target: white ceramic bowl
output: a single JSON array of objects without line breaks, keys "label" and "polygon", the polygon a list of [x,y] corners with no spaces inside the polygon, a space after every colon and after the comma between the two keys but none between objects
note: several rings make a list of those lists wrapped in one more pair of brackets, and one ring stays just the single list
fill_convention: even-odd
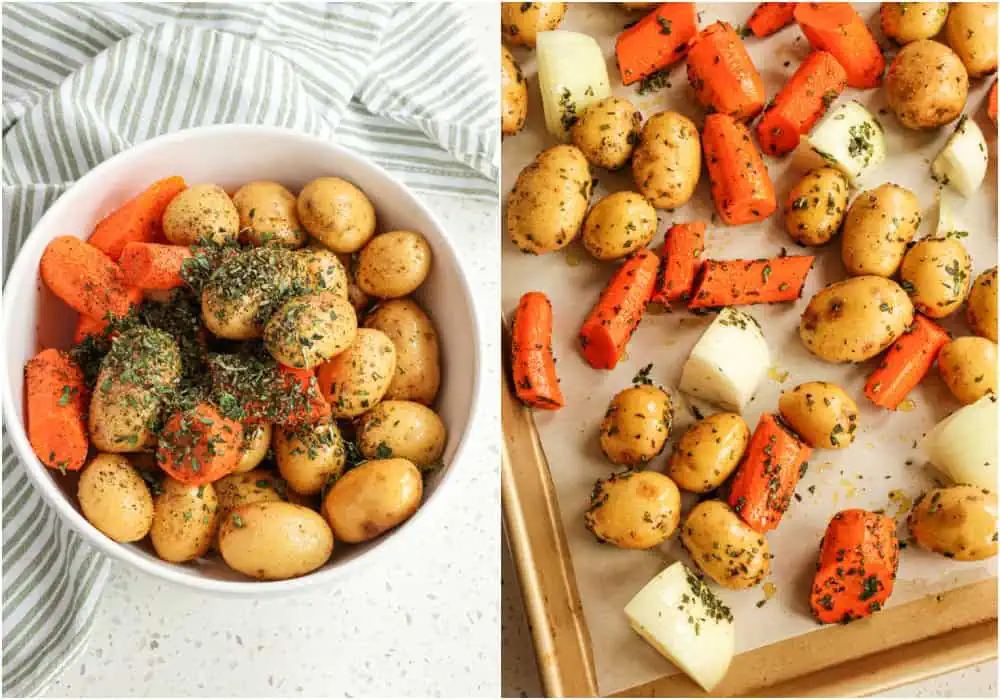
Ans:
[{"label": "white ceramic bowl", "polygon": [[[4,344],[3,400],[9,437],[37,490],[64,521],[104,553],[159,578],[200,589],[227,594],[257,595],[295,590],[347,576],[365,562],[384,555],[405,540],[412,547],[428,546],[429,538],[418,540],[410,534],[417,522],[444,500],[441,493],[458,468],[480,402],[481,344],[469,279],[442,226],[406,187],[376,165],[334,144],[289,130],[243,125],[222,125],[185,130],[152,139],[109,159],[85,175],[46,212],[22,247],[5,286],[6,301],[0,334]],[[433,317],[442,343],[442,386],[435,407],[448,427],[448,443],[442,460],[446,466],[426,478],[424,502],[415,515],[402,526],[368,544],[351,546],[336,544],[333,558],[322,568],[302,578],[273,582],[255,582],[240,576],[216,558],[177,566],[158,559],[147,544],[123,545],[110,540],[86,521],[75,503],[75,474],[64,477],[45,468],[33,454],[23,426],[23,367],[43,347],[70,347],[77,315],[39,281],[38,264],[44,248],[55,237],[67,234],[86,239],[96,222],[153,181],[171,175],[182,175],[189,183],[212,182],[231,190],[251,180],[276,180],[295,192],[317,176],[342,176],[358,185],[375,205],[378,231],[408,228],[424,234],[433,250],[433,261],[429,278],[415,296]]]}]

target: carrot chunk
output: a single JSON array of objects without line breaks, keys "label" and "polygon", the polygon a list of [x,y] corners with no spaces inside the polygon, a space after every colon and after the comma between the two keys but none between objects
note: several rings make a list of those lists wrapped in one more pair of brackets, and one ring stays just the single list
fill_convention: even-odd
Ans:
[{"label": "carrot chunk", "polygon": [[512,332],[513,376],[516,394],[521,401],[530,406],[543,409],[560,409],[564,403],[555,368],[555,361],[552,349],[552,332],[553,316],[551,301],[542,292],[528,292],[521,297],[514,318]]},{"label": "carrot chunk", "polygon": [[116,262],[120,257],[126,245],[131,242],[152,242],[156,240],[164,211],[171,200],[178,194],[188,188],[183,177],[173,176],[158,181],[111,213],[98,223],[88,240],[90,244],[101,250]]},{"label": "carrot chunk", "polygon": [[198,486],[213,482],[233,472],[239,464],[244,430],[239,422],[226,418],[211,404],[201,403],[190,409],[174,413],[167,421],[159,437],[156,456],[156,461],[162,469],[179,482],[194,486]]},{"label": "carrot chunk", "polygon": [[997,82],[994,83],[989,93],[988,100],[988,115],[995,125],[997,122],[998,100],[998,89]]},{"label": "carrot chunk", "polygon": [[71,236],[63,236],[54,239],[46,248],[41,258],[40,269],[41,278],[53,293],[74,309],[95,319],[104,319],[106,315],[125,316],[132,306],[142,301],[142,290],[126,284],[120,268],[103,253],[92,245]]},{"label": "carrot chunk", "polygon": [[882,356],[878,366],[869,376],[865,386],[865,395],[876,405],[886,409],[895,410],[911,390],[916,387],[930,369],[942,347],[950,341],[950,336],[945,330],[921,314],[916,314],[910,327]]},{"label": "carrot chunk", "polygon": [[810,3],[799,2],[794,11],[794,17],[812,47],[832,54],[846,72],[848,85],[860,89],[877,87],[881,82],[885,66],[885,60],[877,43],[862,19],[857,14],[849,2]]},{"label": "carrot chunk", "polygon": [[672,225],[666,234],[661,255],[661,271],[653,301],[668,304],[673,301],[690,299],[697,274],[702,264],[701,257],[704,251],[704,235],[707,227],[703,221]]},{"label": "carrot chunk", "polygon": [[42,351],[25,365],[26,403],[26,418],[29,441],[36,456],[46,467],[63,471],[78,471],[85,463],[89,447],[86,424],[88,395],[83,372],[66,352],[51,348]]},{"label": "carrot chunk", "polygon": [[683,57],[687,49],[688,42],[697,32],[695,3],[663,3],[634,25],[621,33],[616,40],[616,56],[623,84],[628,85],[648,77],[654,73],[671,65]]},{"label": "carrot chunk", "polygon": [[807,276],[814,261],[814,256],[787,256],[768,259],[746,260],[707,260],[704,264],[701,276],[696,285],[688,308],[707,308],[793,301],[800,297]]},{"label": "carrot chunk", "polygon": [[752,119],[763,109],[765,101],[765,90],[760,76],[736,31],[726,22],[716,22],[703,30],[691,40],[687,58],[687,69],[688,79],[699,101],[706,109],[742,120]]},{"label": "carrot chunk", "polygon": [[716,208],[723,220],[730,225],[741,225],[766,219],[776,210],[777,204],[774,189],[765,163],[753,143],[746,126],[723,114],[711,114],[706,118],[703,131],[703,147],[711,185],[711,189]]},{"label": "carrot chunk", "polygon": [[144,289],[170,289],[185,285],[181,272],[184,262],[194,255],[189,248],[184,246],[131,242],[124,247],[119,263],[126,283]]},{"label": "carrot chunk", "polygon": [[100,319],[95,319],[85,314],[80,314],[74,336],[74,344],[82,343],[88,337],[102,335],[109,324],[108,320]]},{"label": "carrot chunk", "polygon": [[794,11],[796,3],[792,2],[765,2],[757,5],[746,24],[756,37],[761,38],[770,36],[794,21]]}]

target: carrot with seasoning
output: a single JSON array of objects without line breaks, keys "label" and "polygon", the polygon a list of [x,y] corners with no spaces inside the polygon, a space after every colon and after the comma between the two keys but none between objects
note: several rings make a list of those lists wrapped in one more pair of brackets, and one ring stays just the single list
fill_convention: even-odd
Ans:
[{"label": "carrot with seasoning", "polygon": [[659,258],[649,250],[643,249],[630,256],[616,271],[602,292],[599,299],[582,325],[579,335],[581,352],[586,361],[595,369],[613,369],[617,364],[653,295],[659,268]]},{"label": "carrot with seasoning", "polygon": [[837,513],[829,523],[821,543],[819,557],[810,597],[810,606],[815,617],[822,623],[845,623],[868,616],[882,609],[892,592],[898,567],[899,549],[895,520],[885,515],[860,509],[849,509]]},{"label": "carrot with seasoning", "polygon": [[628,85],[643,79],[671,65],[682,58],[687,50],[688,41],[698,32],[695,3],[663,3],[635,24],[621,33],[616,40],[616,56],[623,84]]},{"label": "carrot with seasoning", "polygon": [[101,250],[114,260],[118,260],[127,244],[131,242],[152,242],[156,240],[164,211],[171,200],[178,194],[188,188],[183,177],[173,176],[158,181],[114,211],[98,223],[88,240],[90,244]]},{"label": "carrot with seasoning", "polygon": [[239,422],[226,418],[212,404],[200,403],[190,409],[176,412],[167,421],[159,437],[156,455],[157,464],[168,474],[181,483],[193,486],[198,486],[213,482],[233,472],[238,465],[242,455],[243,427]]},{"label": "carrot with seasoning", "polygon": [[797,3],[791,2],[765,2],[757,5],[746,24],[756,37],[763,38],[775,33],[794,21],[794,10]]},{"label": "carrot with seasoning", "polygon": [[813,3],[799,2],[794,11],[794,17],[812,47],[832,54],[846,72],[848,85],[860,89],[877,87],[881,82],[885,66],[885,60],[877,43],[868,28],[849,3],[845,2]]},{"label": "carrot with seasoning", "polygon": [[687,58],[687,71],[688,79],[699,101],[706,109],[742,120],[752,119],[763,109],[765,101],[765,90],[760,76],[736,31],[726,22],[716,22],[703,30],[691,40]]},{"label": "carrot with seasoning", "polygon": [[988,100],[988,115],[995,124],[997,123],[998,101],[998,85],[995,81],[989,93]]},{"label": "carrot with seasoning", "polygon": [[[882,356],[878,366],[869,376],[864,389],[866,395],[875,405],[895,411],[911,390],[916,387],[930,369],[942,347],[950,341],[950,336],[945,330],[921,314],[916,314],[910,327]],[[884,304],[886,314],[891,310]]]},{"label": "carrot with seasoning", "polygon": [[707,260],[691,297],[689,308],[708,308],[794,301],[800,297],[806,278],[814,261],[815,256],[786,256],[769,259],[745,260]]},{"label": "carrot with seasoning", "polygon": [[723,220],[730,225],[741,225],[766,219],[776,210],[777,204],[773,185],[762,157],[753,144],[746,126],[723,114],[711,114],[705,120],[702,139],[706,162],[711,183],[711,189],[716,208]]},{"label": "carrot with seasoning", "polygon": [[79,471],[85,463],[89,447],[86,423],[88,395],[83,372],[77,363],[73,361],[68,353],[52,348],[41,351],[25,365],[26,418],[29,441],[36,456],[46,467],[63,471]]},{"label": "carrot with seasoning", "polygon": [[770,413],[762,413],[742,462],[738,468],[730,489],[729,504],[751,528],[762,534],[777,527],[793,496],[796,485],[806,470],[811,448],[803,442],[781,423],[778,417]]},{"label": "carrot with seasoning", "polygon": [[120,268],[103,253],[92,245],[71,236],[61,236],[50,242],[43,253],[40,262],[40,276],[52,292],[75,310],[96,319],[103,319],[108,314],[123,316],[127,314],[132,306],[142,301],[142,290],[126,284]]},{"label": "carrot with seasoning", "polygon": [[772,155],[783,155],[797,148],[802,135],[807,134],[846,87],[847,79],[845,71],[832,55],[823,51],[814,51],[803,62],[779,92],[770,106],[765,109],[764,114],[757,126],[758,139],[764,151]]},{"label": "carrot with seasoning", "polygon": [[705,222],[692,222],[673,225],[666,233],[661,255],[661,269],[656,291],[652,300],[656,302],[668,304],[673,301],[690,299],[696,276],[702,264],[701,257],[704,251],[704,238],[706,227]]},{"label": "carrot with seasoning", "polygon": [[108,321],[101,319],[95,319],[85,314],[80,313],[73,339],[74,345],[83,342],[87,337],[94,336],[101,336],[109,325]]},{"label": "carrot with seasoning", "polygon": [[513,376],[516,394],[521,401],[530,406],[542,409],[558,409],[565,405],[557,376],[552,348],[552,330],[553,316],[551,301],[542,292],[528,292],[521,297],[514,318],[512,332]]},{"label": "carrot with seasoning", "polygon": [[185,285],[181,273],[184,262],[194,256],[189,247],[149,243],[130,242],[123,249],[119,263],[126,283],[144,289],[171,289]]}]

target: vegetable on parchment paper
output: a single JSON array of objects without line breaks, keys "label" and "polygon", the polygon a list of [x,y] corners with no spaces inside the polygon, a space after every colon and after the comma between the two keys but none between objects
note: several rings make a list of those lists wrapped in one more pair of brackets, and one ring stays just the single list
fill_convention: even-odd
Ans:
[{"label": "vegetable on parchment paper", "polygon": [[711,189],[716,208],[725,223],[736,226],[760,221],[770,216],[777,208],[775,193],[766,165],[751,139],[748,129],[743,124],[724,114],[716,113],[706,117],[702,137],[704,153],[711,184]]},{"label": "vegetable on parchment paper", "polygon": [[668,304],[673,301],[690,299],[696,276],[702,265],[701,257],[705,250],[704,238],[706,227],[704,222],[697,221],[673,225],[666,233],[661,255],[662,260],[660,274],[653,300],[658,303]]},{"label": "vegetable on parchment paper", "polygon": [[931,168],[934,179],[938,182],[953,188],[966,198],[972,197],[979,189],[985,177],[989,158],[985,139],[981,130],[974,120],[964,116],[959,119],[954,132],[932,163]]},{"label": "vegetable on parchment paper", "polygon": [[932,464],[956,483],[971,484],[980,488],[995,489],[997,479],[997,439],[998,419],[997,398],[993,395],[986,395],[972,404],[964,406],[941,421],[927,433],[920,446]]},{"label": "vegetable on parchment paper", "polygon": [[552,348],[552,329],[553,315],[551,302],[543,292],[528,292],[521,297],[512,323],[512,370],[516,394],[522,402],[535,408],[548,409],[560,409],[564,403],[557,376]]},{"label": "vegetable on parchment paper", "polygon": [[762,80],[739,36],[732,26],[724,22],[715,22],[691,39],[687,57],[687,70],[688,80],[702,106],[709,110],[740,120],[750,120],[763,109],[766,97]]},{"label": "vegetable on parchment paper", "polygon": [[885,60],[877,43],[865,24],[848,2],[815,3],[799,2],[794,11],[794,18],[813,48],[831,53],[846,71],[849,86],[860,89],[877,87],[881,82],[885,66]]},{"label": "vegetable on parchment paper", "polygon": [[88,394],[82,371],[66,352],[51,348],[42,351],[25,365],[26,414],[27,432],[33,450],[38,458],[46,467],[63,471],[78,471],[84,466],[89,448],[86,421]]},{"label": "vegetable on parchment paper", "polygon": [[554,137],[563,141],[569,141],[569,129],[591,104],[612,95],[604,56],[597,42],[591,37],[583,34],[561,30],[539,32],[536,47],[539,85],[547,130]]},{"label": "vegetable on parchment paper", "polygon": [[995,81],[989,93],[987,110],[990,118],[995,124],[997,123],[998,101],[998,85]]},{"label": "vegetable on parchment paper", "polygon": [[826,116],[809,135],[802,135],[796,158],[801,169],[810,170],[825,166],[832,166],[842,171],[855,186],[869,171],[875,169],[885,160],[887,153],[884,133],[878,120],[859,103],[852,101],[839,106]]},{"label": "vegetable on parchment paper", "polygon": [[629,85],[646,78],[680,60],[687,50],[689,40],[698,32],[695,3],[664,3],[620,34],[616,41],[616,55],[623,85]]},{"label": "vegetable on parchment paper", "polygon": [[747,260],[706,260],[692,293],[689,308],[707,308],[793,301],[799,298],[814,260],[815,256],[787,256],[769,259]]},{"label": "vegetable on parchment paper", "polygon": [[916,387],[930,369],[939,351],[951,339],[946,331],[923,315],[917,313],[910,328],[898,338],[880,359],[878,367],[870,374],[865,385],[865,394],[875,405],[895,411],[911,390]]},{"label": "vegetable on parchment paper", "polygon": [[763,38],[775,33],[794,21],[794,11],[797,3],[791,2],[765,2],[757,5],[747,22],[747,26],[757,38]]}]

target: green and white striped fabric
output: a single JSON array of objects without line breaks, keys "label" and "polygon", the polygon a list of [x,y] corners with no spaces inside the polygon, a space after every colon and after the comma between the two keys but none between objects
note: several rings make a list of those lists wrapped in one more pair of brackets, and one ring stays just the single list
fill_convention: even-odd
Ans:
[{"label": "green and white striped fabric", "polygon": [[[3,4],[3,269],[5,277],[20,245],[42,214],[71,183],[105,159],[145,139],[187,127],[221,123],[254,123],[292,128],[337,141],[381,164],[417,191],[495,201],[499,158],[495,82],[470,45],[460,9],[450,4],[248,3],[19,3]],[[83,647],[111,565],[64,526],[34,491],[5,438],[3,445],[3,695],[36,695]]]}]

